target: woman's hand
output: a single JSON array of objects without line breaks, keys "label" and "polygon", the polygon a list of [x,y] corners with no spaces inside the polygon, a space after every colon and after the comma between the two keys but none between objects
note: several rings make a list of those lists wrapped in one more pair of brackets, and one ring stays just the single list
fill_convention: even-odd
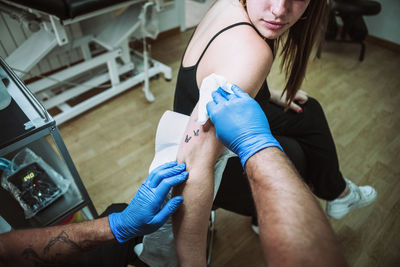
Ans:
[{"label": "woman's hand", "polygon": [[[308,97],[306,92],[302,90],[299,90],[296,94],[294,99],[292,103],[290,104],[289,108],[298,113],[302,113],[303,112],[302,108],[296,103],[302,104],[304,104],[308,101]],[[281,91],[277,90],[270,90],[271,94],[271,97],[270,101],[275,104],[282,107],[286,108],[287,104],[285,100],[286,98],[286,92],[284,93],[282,97],[281,96]]]}]

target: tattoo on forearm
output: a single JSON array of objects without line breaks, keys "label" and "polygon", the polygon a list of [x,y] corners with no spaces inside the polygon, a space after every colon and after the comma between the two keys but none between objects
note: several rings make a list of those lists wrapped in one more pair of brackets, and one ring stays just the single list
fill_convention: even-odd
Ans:
[{"label": "tattoo on forearm", "polygon": [[[188,143],[192,137],[193,136],[189,136],[188,133],[185,138],[185,142]],[[199,136],[199,129],[195,130],[193,130],[194,136]]]},{"label": "tattoo on forearm", "polygon": [[33,248],[26,248],[22,253],[22,257],[27,261],[29,261],[34,262],[35,266],[38,267],[62,266],[63,261],[62,260],[62,254],[57,254],[53,256],[46,259],[44,257],[40,257]]},{"label": "tattoo on forearm", "polygon": [[22,253],[22,257],[26,260],[35,262],[35,266],[44,266],[46,265],[46,261],[45,260],[40,258],[38,254],[33,250],[35,249],[30,248],[26,248]]},{"label": "tattoo on forearm", "polygon": [[79,251],[85,250],[83,248],[69,238],[68,234],[64,231],[62,231],[59,235],[51,240],[50,241],[44,248],[43,251],[44,253],[48,253],[49,252],[51,247],[56,244],[56,243],[61,242],[65,243],[69,245],[73,248]]},{"label": "tattoo on forearm", "polygon": [[[31,247],[27,248],[22,252],[22,256],[25,260],[34,262],[36,266],[59,266],[59,264],[64,262],[66,256],[61,253],[55,253],[51,254],[51,248],[57,244],[65,244],[69,246],[69,248],[76,252],[83,252],[88,250],[94,246],[94,242],[88,240],[84,240],[79,244],[70,239],[68,235],[64,230],[59,235],[51,239],[48,243],[43,249],[42,255],[40,255]],[[66,249],[67,255],[71,255],[71,252]]]}]

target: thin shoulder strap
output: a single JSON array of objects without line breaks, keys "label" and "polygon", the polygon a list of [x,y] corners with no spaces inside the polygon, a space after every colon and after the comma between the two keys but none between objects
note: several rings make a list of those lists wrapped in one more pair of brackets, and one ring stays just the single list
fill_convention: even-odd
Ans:
[{"label": "thin shoulder strap", "polygon": [[212,37],[203,51],[195,65],[197,66],[204,55],[206,51],[216,37],[225,31],[237,26],[242,25],[246,25],[250,26],[256,30],[258,32],[254,26],[254,25],[251,24],[247,22],[239,22],[226,27],[222,29],[218,32]]}]

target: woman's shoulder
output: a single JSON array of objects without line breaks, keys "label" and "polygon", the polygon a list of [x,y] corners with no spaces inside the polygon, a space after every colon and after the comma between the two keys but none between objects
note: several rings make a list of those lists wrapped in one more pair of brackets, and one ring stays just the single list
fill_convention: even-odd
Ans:
[{"label": "woman's shoulder", "polygon": [[194,63],[199,56],[206,50],[215,50],[225,52],[230,52],[226,48],[229,46],[233,46],[236,48],[241,50],[240,53],[247,53],[251,57],[259,58],[263,56],[268,56],[270,50],[268,45],[258,33],[252,25],[246,13],[240,5],[239,3],[233,4],[230,1],[225,0],[221,1],[217,1],[215,5],[208,11],[196,29],[194,34],[187,48],[188,58],[192,58],[190,63]]},{"label": "woman's shoulder", "polygon": [[246,88],[248,88],[250,93],[254,92],[260,88],[266,77],[272,64],[273,56],[271,49],[263,38],[258,33],[249,21],[247,14],[243,12],[243,8],[230,5],[223,6],[221,3],[221,6],[216,6],[210,10],[200,24],[194,35],[187,52],[193,62],[200,58],[199,54],[204,53],[199,63],[197,70],[197,78],[198,84],[211,73],[215,73],[224,76],[230,81]]},{"label": "woman's shoulder", "polygon": [[224,46],[223,43],[227,43],[235,49],[240,49],[241,53],[243,53],[249,56],[254,56],[258,57],[263,56],[268,56],[272,51],[268,44],[265,40],[248,21],[244,21],[242,22],[238,22],[232,25],[233,27],[226,31],[217,43],[219,42],[221,46]]},{"label": "woman's shoulder", "polygon": [[232,82],[243,87],[245,91],[254,96],[258,91],[265,80],[271,68],[273,60],[273,54],[271,49],[267,43],[263,40],[253,28],[248,26],[241,26],[229,32],[218,40],[210,51],[205,61],[208,61],[211,68],[208,72],[215,73],[220,73]]},{"label": "woman's shoulder", "polygon": [[226,5],[219,7],[220,9],[210,15],[210,22],[215,26],[210,28],[211,33],[209,35],[217,36],[210,47],[212,49],[222,56],[225,56],[232,59],[232,60],[237,59],[245,60],[249,62],[261,62],[268,61],[272,55],[272,51],[268,44],[258,32],[252,24],[247,14],[238,2],[237,5],[229,4],[229,0]]},{"label": "woman's shoulder", "polygon": [[200,81],[211,73],[220,74],[228,79],[229,81],[238,85],[252,95],[256,93],[261,86],[268,74],[272,64],[273,58],[273,54],[271,49],[263,38],[257,32],[253,27],[249,25],[241,24],[223,32],[212,43],[199,64],[197,74]]}]

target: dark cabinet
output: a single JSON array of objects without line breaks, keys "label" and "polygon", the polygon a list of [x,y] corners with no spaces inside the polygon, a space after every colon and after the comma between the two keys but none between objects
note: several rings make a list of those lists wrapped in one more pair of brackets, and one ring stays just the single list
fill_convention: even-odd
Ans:
[{"label": "dark cabinet", "polygon": [[19,204],[7,190],[0,188],[0,215],[13,229],[43,226],[54,225],[64,220],[81,209],[88,219],[92,219],[97,217],[97,213],[93,204],[83,184],[65,145],[54,120],[4,61],[0,57],[0,76],[8,91],[12,98],[11,102],[8,106],[0,111],[0,157],[10,160],[20,151],[27,147],[31,150],[65,179],[71,182],[65,193],[43,209],[30,219],[26,219],[23,210]]}]

